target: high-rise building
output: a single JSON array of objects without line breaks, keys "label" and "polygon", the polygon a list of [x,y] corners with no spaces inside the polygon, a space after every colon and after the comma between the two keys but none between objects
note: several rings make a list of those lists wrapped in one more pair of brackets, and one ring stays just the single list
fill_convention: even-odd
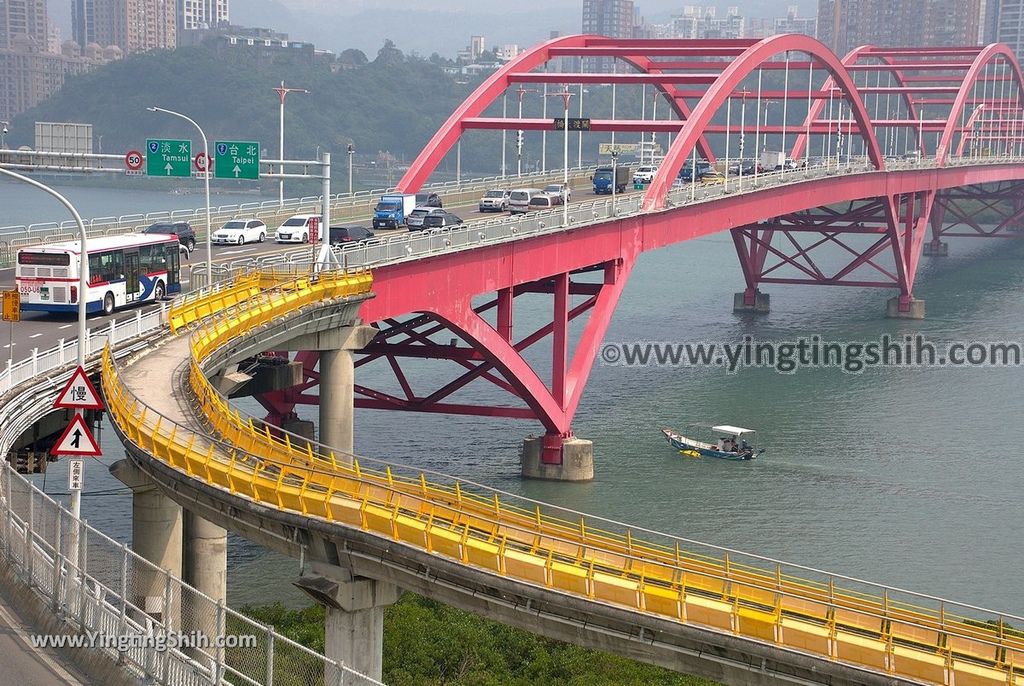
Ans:
[{"label": "high-rise building", "polygon": [[989,40],[1008,44],[1017,56],[1019,62],[1024,56],[1024,0],[988,0],[997,3],[992,29],[992,34]]},{"label": "high-rise building", "polygon": [[[634,0],[584,0],[582,12],[582,33],[600,35],[615,38],[632,38],[635,18]],[[588,72],[609,72],[613,70],[614,59],[606,57],[584,59],[583,69]]]},{"label": "high-rise building", "polygon": [[178,0],[179,4],[177,15],[177,27],[179,31],[214,28],[222,24],[229,23],[229,0]]},{"label": "high-rise building", "polygon": [[117,45],[126,53],[144,52],[149,50],[164,48],[173,49],[176,45],[177,13],[177,0],[74,0],[72,19],[74,40],[84,48],[93,42],[101,46]]},{"label": "high-rise building", "polygon": [[45,0],[0,0],[0,49],[6,49],[29,43],[45,53],[48,45],[48,26]]},{"label": "high-rise building", "polygon": [[819,0],[818,8],[817,37],[841,56],[859,45],[870,44],[881,46],[953,46],[978,45],[983,32],[986,0]]},{"label": "high-rise building", "polygon": [[778,17],[774,19],[772,31],[775,34],[803,34],[814,36],[816,28],[816,19],[813,17],[798,17],[798,6],[794,5],[787,6],[787,13],[786,17]]}]

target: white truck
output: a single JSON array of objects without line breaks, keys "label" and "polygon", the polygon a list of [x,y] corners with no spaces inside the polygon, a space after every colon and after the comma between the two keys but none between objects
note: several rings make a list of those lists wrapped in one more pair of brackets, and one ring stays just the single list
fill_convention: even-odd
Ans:
[{"label": "white truck", "polygon": [[770,172],[776,169],[776,167],[782,167],[786,161],[786,153],[778,151],[762,151],[760,158],[761,169],[765,172]]}]

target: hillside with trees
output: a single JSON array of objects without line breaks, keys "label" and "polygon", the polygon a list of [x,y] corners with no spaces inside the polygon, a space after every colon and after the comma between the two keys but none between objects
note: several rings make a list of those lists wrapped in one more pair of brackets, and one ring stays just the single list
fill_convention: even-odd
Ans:
[{"label": "hillside with trees", "polygon": [[208,45],[134,55],[69,80],[58,94],[12,121],[9,144],[31,146],[35,121],[93,123],[95,142],[101,135],[103,152],[121,152],[135,148],[141,150],[147,137],[197,137],[187,124],[172,117],[145,111],[148,106],[158,106],[186,113],[202,125],[209,139],[256,140],[264,144],[265,156],[276,157],[278,134],[278,97],[271,89],[281,83],[310,90],[310,94],[289,95],[286,107],[286,149],[290,158],[315,156],[317,146],[340,155],[351,141],[361,155],[387,151],[399,159],[411,159],[477,83],[458,83],[437,64],[421,58],[407,56],[388,41],[373,60],[357,50],[346,50],[334,59],[320,57],[311,65],[285,54],[268,64],[253,65],[240,51],[224,50],[218,52]]}]

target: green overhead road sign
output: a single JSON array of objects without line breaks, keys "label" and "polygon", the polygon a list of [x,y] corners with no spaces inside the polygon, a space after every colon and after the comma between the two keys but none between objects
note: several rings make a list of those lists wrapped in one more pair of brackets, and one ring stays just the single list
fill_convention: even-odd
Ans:
[{"label": "green overhead road sign", "polygon": [[259,142],[231,141],[216,141],[214,148],[214,178],[242,179],[253,180],[259,179],[260,146]]},{"label": "green overhead road sign", "polygon": [[148,176],[159,177],[190,177],[192,164],[191,145],[191,140],[151,139],[147,139],[146,172]]}]

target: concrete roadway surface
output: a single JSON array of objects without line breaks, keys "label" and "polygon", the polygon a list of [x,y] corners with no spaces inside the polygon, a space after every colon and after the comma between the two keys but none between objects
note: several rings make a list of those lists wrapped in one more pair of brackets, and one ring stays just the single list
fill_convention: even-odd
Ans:
[{"label": "concrete roadway surface", "polygon": [[[33,347],[43,351],[54,347],[60,338],[71,339],[77,336],[77,313],[21,312],[21,321],[16,323],[0,322],[0,365],[9,358],[16,362],[30,356]],[[266,242],[241,245],[213,245],[213,263],[229,262],[242,258],[253,258],[300,248],[300,244],[276,244],[269,237]],[[134,318],[137,310],[148,311],[158,305],[151,302],[119,310],[111,315],[91,315],[87,320],[87,328],[94,330],[108,326],[110,321]],[[502,213],[480,213],[475,202],[445,208],[468,222],[480,219],[502,216]],[[200,240],[188,261],[182,261],[182,285],[187,291],[190,271],[188,265],[206,261],[206,242]],[[609,199],[610,195],[594,195],[589,185],[574,189],[572,204],[597,199]],[[0,290],[15,288],[14,268],[0,269]],[[394,230],[376,230],[375,235],[382,237],[406,233],[406,228]],[[373,222],[368,214],[365,221],[344,220],[344,224],[355,224],[371,227]],[[634,192],[631,185],[623,195]],[[13,355],[11,351],[12,325],[13,329]],[[270,226],[271,235],[278,227]]]},{"label": "concrete roadway surface", "polygon": [[36,629],[24,622],[0,592],[0,653],[2,657],[3,673],[0,677],[0,683],[22,686],[48,686],[52,684],[64,684],[79,686],[88,683],[73,665],[66,665],[59,661],[55,650],[49,648],[45,649],[33,648],[31,642],[30,635],[37,633]]}]

